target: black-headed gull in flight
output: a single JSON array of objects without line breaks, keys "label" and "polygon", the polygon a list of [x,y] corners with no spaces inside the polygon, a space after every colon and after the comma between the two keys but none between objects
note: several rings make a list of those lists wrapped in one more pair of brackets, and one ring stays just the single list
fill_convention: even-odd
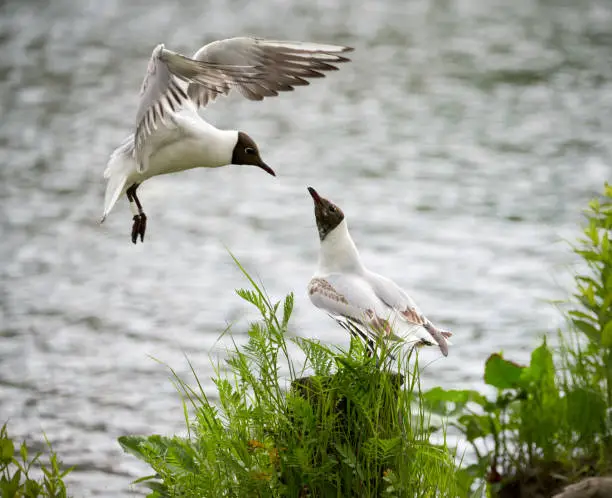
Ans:
[{"label": "black-headed gull in flight", "polygon": [[315,216],[320,240],[318,269],[308,285],[309,298],[315,306],[324,310],[351,332],[356,330],[370,345],[380,336],[410,345],[437,345],[444,356],[448,355],[448,339],[452,334],[433,325],[419,309],[414,301],[392,280],[368,270],[364,265],[348,230],[344,214],[340,208],[328,200],[320,196],[312,187],[307,187],[314,201]]},{"label": "black-headed gull in flight", "polygon": [[308,79],[324,77],[323,72],[338,69],[334,64],[349,61],[341,54],[351,51],[350,47],[295,41],[277,41],[246,37],[236,37],[213,42],[202,47],[190,58],[168,50],[161,44],[154,49],[142,84],[134,131],[111,155],[104,173],[107,182],[102,223],[121,195],[126,194],[133,214],[132,242],[136,243],[138,236],[143,242],[147,220],[136,192],[142,182],[154,176],[199,167],[213,168],[231,164],[258,166],[273,176],[275,172],[264,163],[254,140],[244,132],[236,130],[221,130],[203,120],[197,110],[235,87],[248,100],[261,100],[265,97],[275,96],[282,91],[292,91],[294,87],[309,84]]}]

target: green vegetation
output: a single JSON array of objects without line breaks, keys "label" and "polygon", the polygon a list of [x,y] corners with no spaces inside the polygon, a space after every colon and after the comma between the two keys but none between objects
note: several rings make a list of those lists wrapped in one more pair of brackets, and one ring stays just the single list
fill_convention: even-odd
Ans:
[{"label": "green vegetation", "polygon": [[[239,296],[257,308],[262,318],[249,326],[247,345],[234,347],[223,369],[218,364],[214,380],[219,398],[209,400],[192,366],[192,386],[170,371],[183,401],[183,413],[188,429],[187,437],[127,436],[118,439],[122,447],[148,464],[154,473],[137,481],[151,488],[150,497],[362,497],[550,497],[564,486],[590,475],[612,475],[612,244],[612,186],[606,185],[603,197],[590,202],[583,236],[574,248],[582,264],[575,277],[576,289],[567,309],[568,331],[559,332],[559,346],[552,349],[545,339],[532,353],[529,365],[520,365],[498,354],[491,355],[484,366],[484,382],[497,392],[492,398],[473,390],[420,389],[417,356],[386,350],[384,344],[377,344],[377,357],[370,357],[362,342],[353,339],[347,352],[304,338],[290,337],[289,324],[293,306],[293,295],[274,303],[243,269],[254,290],[239,290]],[[0,497],[65,497],[64,472],[51,448],[48,466],[42,465],[39,454],[29,460],[25,443],[17,454],[5,426],[0,431]],[[447,424],[458,429],[473,448],[474,463],[460,468],[454,450],[446,446],[445,427],[433,428],[430,422],[430,413],[441,415]],[[304,358],[299,371],[288,348],[297,349]],[[440,444],[433,444],[432,431],[441,430]],[[41,480],[30,478],[33,468],[42,470]]]},{"label": "green vegetation", "polygon": [[[612,467],[610,408],[612,399],[612,249],[609,242],[612,225],[612,187],[606,185],[603,197],[590,202],[584,236],[574,249],[584,264],[575,278],[576,292],[567,313],[569,330],[559,334],[559,347],[552,351],[545,339],[532,353],[529,365],[519,365],[495,353],[485,364],[484,381],[498,392],[492,400],[478,391],[433,389],[423,394],[420,390],[417,366],[409,367],[410,354],[392,362],[390,353],[379,344],[379,358],[370,358],[360,341],[353,340],[348,351],[337,350],[308,339],[291,338],[305,356],[304,368],[315,374],[301,379],[288,353],[286,338],[293,300],[291,294],[281,303],[273,303],[247,274],[254,291],[242,290],[237,293],[259,310],[263,320],[250,325],[248,344],[243,348],[234,347],[225,373],[218,368],[215,381],[220,399],[213,404],[206,396],[192,367],[196,388],[173,375],[182,396],[189,437],[134,436],[119,438],[122,447],[148,463],[156,473],[143,479],[152,490],[151,497],[174,496],[398,496],[489,496],[512,497],[548,496],[587,475],[607,475]],[[457,469],[452,449],[431,443],[428,413],[441,414],[472,446],[477,462]],[[283,367],[288,370],[287,386],[280,373]]]},{"label": "green vegetation", "polygon": [[565,485],[586,476],[609,474],[612,469],[611,411],[612,403],[612,247],[610,243],[612,224],[612,186],[606,184],[603,198],[592,200],[586,213],[587,221],[583,236],[574,249],[584,263],[584,268],[575,276],[576,290],[567,316],[570,325],[568,333],[559,333],[560,347],[553,353],[545,340],[533,351],[529,366],[520,366],[494,353],[485,364],[484,381],[497,390],[497,397],[491,401],[476,391],[433,389],[424,394],[428,408],[451,419],[450,424],[458,428],[473,448],[478,460],[466,470],[474,480],[487,478],[489,495],[514,497],[531,496],[550,496]]},{"label": "green vegetation", "polygon": [[[314,375],[300,379],[287,348],[288,326],[293,304],[292,294],[282,302],[273,303],[247,274],[254,290],[241,290],[237,293],[259,310],[262,320],[250,325],[248,344],[242,348],[235,347],[228,360],[229,372],[218,371],[214,380],[220,398],[214,403],[207,398],[195,373],[195,388],[173,376],[184,399],[185,418],[192,409],[195,418],[188,420],[189,437],[133,436],[119,438],[122,447],[148,463],[156,475],[143,479],[153,490],[149,497],[180,496],[342,497],[349,496],[428,497],[456,495],[455,468],[453,456],[444,445],[437,446],[429,442],[428,419],[421,405],[416,367],[408,367],[408,358],[392,361],[388,351],[381,350],[378,359],[370,358],[360,341],[354,339],[348,351],[337,350],[308,339],[291,339],[305,355],[305,367]],[[282,368],[287,369],[290,385],[280,374]],[[379,362],[390,366],[382,371]]]},{"label": "green vegetation", "polygon": [[[73,469],[61,470],[61,464],[48,441],[46,440],[50,452],[48,465],[42,464],[40,452],[33,457],[29,457],[25,442],[20,445],[19,452],[15,452],[14,441],[9,437],[5,423],[0,430],[0,497],[5,498],[66,498],[66,488],[62,479]],[[31,478],[32,470],[40,470],[43,476],[39,479]]]}]

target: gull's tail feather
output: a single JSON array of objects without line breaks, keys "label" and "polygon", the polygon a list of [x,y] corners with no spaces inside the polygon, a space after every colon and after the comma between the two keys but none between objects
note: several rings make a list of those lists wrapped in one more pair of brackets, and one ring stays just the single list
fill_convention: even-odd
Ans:
[{"label": "gull's tail feather", "polygon": [[391,339],[400,340],[412,346],[438,346],[444,357],[448,356],[448,347],[451,343],[448,339],[452,334],[451,332],[436,328],[430,321],[425,321],[421,324],[413,323],[399,319],[392,322],[393,333],[388,337]]},{"label": "gull's tail feather", "polygon": [[121,194],[125,188],[127,179],[127,175],[123,174],[109,176],[105,194],[104,211],[100,223],[103,223]]},{"label": "gull's tail feather", "polygon": [[124,140],[126,141],[112,153],[103,177],[107,179],[107,182],[104,204],[104,211],[100,223],[103,223],[122,193],[128,188],[127,181],[130,173],[133,169],[134,165],[133,152],[133,135]]},{"label": "gull's tail feather", "polygon": [[447,339],[453,334],[448,331],[436,328],[434,325],[427,321],[424,325],[425,330],[431,334],[431,337],[435,340],[444,356],[448,356],[448,346],[450,343]]}]

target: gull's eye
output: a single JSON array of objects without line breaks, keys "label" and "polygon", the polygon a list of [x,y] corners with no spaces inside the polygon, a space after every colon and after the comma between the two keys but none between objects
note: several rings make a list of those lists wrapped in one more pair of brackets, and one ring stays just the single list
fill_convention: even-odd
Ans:
[{"label": "gull's eye", "polygon": [[330,205],[329,208],[329,212],[334,213],[337,211],[336,207],[334,205]]},{"label": "gull's eye", "polygon": [[255,149],[251,147],[246,147],[245,150],[244,150],[247,155],[250,155],[255,154]]}]

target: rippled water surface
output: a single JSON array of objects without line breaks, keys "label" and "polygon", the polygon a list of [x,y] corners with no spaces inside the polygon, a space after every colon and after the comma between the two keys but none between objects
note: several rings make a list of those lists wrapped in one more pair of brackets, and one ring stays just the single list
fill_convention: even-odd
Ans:
[{"label": "rippled water surface", "polygon": [[[563,322],[547,300],[567,296],[574,260],[563,239],[576,237],[581,208],[612,174],[612,4],[606,0],[575,2],[488,0],[440,1],[318,0],[307,2],[225,0],[168,2],[55,0],[46,2],[3,1],[0,8],[0,166],[1,234],[0,422],[8,419],[14,435],[38,442],[44,430],[66,463],[79,465],[69,478],[73,496],[137,496],[128,483],[146,469],[120,450],[115,437],[129,433],[172,433],[184,429],[178,399],[165,371],[151,355],[186,373],[185,352],[205,379],[212,373],[207,358],[226,322],[238,320],[234,334],[243,332],[245,308],[232,290],[245,284],[226,250],[228,246],[248,269],[260,277],[274,297],[297,292],[294,333],[346,344],[345,333],[308,302],[304,288],[316,264],[318,244],[307,184],[342,206],[366,263],[409,289],[427,314],[456,333],[450,357],[442,359],[432,350],[423,376],[427,385],[479,386],[486,355],[501,349],[518,360],[524,359],[542,331],[553,331]],[[131,214],[123,198],[104,225],[99,225],[104,189],[102,174],[108,155],[130,130],[135,115],[138,89],[152,48],[158,43],[187,54],[215,38],[247,33],[274,38],[335,42],[356,47],[352,63],[313,85],[262,103],[247,102],[235,96],[217,102],[205,115],[218,126],[249,131],[278,175],[275,179],[254,168],[232,167],[156,178],[139,188],[150,221],[145,245],[133,246],[129,240]]]}]

